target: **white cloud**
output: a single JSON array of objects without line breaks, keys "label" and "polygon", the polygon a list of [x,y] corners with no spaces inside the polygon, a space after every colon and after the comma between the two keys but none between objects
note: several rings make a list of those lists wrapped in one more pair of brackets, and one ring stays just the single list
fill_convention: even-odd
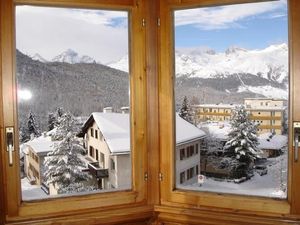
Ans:
[{"label": "white cloud", "polygon": [[[55,56],[67,49],[70,48],[76,51],[80,54],[88,55],[104,63],[117,60],[128,52],[128,39],[127,16],[127,12],[102,10],[67,9],[63,8],[36,7],[26,6],[18,6],[16,12],[16,40],[17,48],[24,53],[31,55],[38,53],[48,60],[50,60]],[[121,26],[114,21],[116,20],[121,21]]]},{"label": "white cloud", "polygon": [[204,30],[225,29],[235,27],[243,27],[239,22],[244,19],[257,16],[265,13],[272,12],[286,8],[286,0],[279,0],[281,1],[276,1],[257,3],[239,4],[227,6],[211,7],[192,9],[184,10],[180,10],[175,12],[175,25],[178,26],[188,25],[192,25],[199,28]]}]

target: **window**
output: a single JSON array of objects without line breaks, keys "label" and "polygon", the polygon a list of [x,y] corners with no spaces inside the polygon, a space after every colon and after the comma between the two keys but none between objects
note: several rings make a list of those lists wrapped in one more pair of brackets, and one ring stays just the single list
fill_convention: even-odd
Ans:
[{"label": "window", "polygon": [[[1,88],[1,98],[11,102],[3,110],[10,116],[1,117],[1,128],[4,120],[6,125],[22,128],[25,124],[23,118],[29,118],[39,125],[39,131],[46,131],[47,139],[51,140],[49,131],[53,126],[52,120],[63,115],[65,111],[72,113],[76,121],[75,126],[82,126],[87,120],[89,115],[94,112],[100,112],[109,102],[116,112],[120,112],[118,106],[125,106],[130,108],[130,114],[127,114],[128,122],[128,133],[132,134],[125,143],[130,143],[130,149],[135,150],[138,142],[138,151],[134,151],[135,157],[145,159],[146,136],[138,139],[137,134],[145,130],[144,123],[146,115],[146,104],[145,75],[144,66],[140,63],[132,68],[129,62],[144,62],[144,34],[136,32],[138,24],[131,21],[137,21],[141,8],[137,7],[130,1],[107,2],[102,0],[92,3],[85,2],[77,3],[63,0],[59,3],[52,2],[45,5],[46,1],[40,1],[38,6],[18,5],[9,0],[1,3],[1,24],[6,23],[11,25],[1,27],[1,55],[5,53],[11,61],[5,63],[1,60],[1,84],[5,83],[6,91]],[[131,159],[131,154],[127,154],[129,159],[127,181],[126,193],[118,194],[112,193],[108,196],[100,190],[86,195],[80,197],[85,204],[72,204],[79,199],[73,195],[63,201],[59,198],[39,201],[39,196],[32,196],[36,201],[32,203],[31,198],[27,198],[23,185],[17,180],[6,182],[6,189],[14,190],[8,198],[15,200],[6,205],[17,207],[17,215],[12,207],[7,208],[9,221],[16,216],[20,218],[36,218],[43,214],[50,214],[63,215],[63,211],[78,211],[115,205],[126,205],[143,201],[145,194],[142,189],[145,185],[137,175],[135,180],[131,180],[131,167],[138,167],[140,172],[144,173],[144,160]],[[128,60],[123,64],[124,68],[110,69],[105,65],[101,66],[99,61],[103,64],[115,63],[123,56]],[[102,53],[106,57],[114,57],[115,60],[106,59],[100,61],[91,51]],[[70,29],[79,33],[65,41],[64,34],[69,33]],[[20,78],[20,64],[26,69],[34,69]],[[9,166],[5,160],[4,165],[14,169],[15,177],[19,177],[17,165]],[[102,37],[112,34],[112,38],[107,38],[113,45],[104,44]],[[138,118],[134,119],[135,126],[131,126],[130,118],[135,118],[138,112],[143,113]],[[51,27],[47,25],[56,21],[53,32],[45,32]],[[106,85],[107,78],[118,80],[110,85]],[[57,81],[51,80],[58,73],[64,73]],[[43,68],[52,67],[51,71],[43,72],[38,71]],[[25,49],[26,43],[31,43],[32,50]],[[101,33],[100,37],[95,40],[92,36],[97,33]],[[117,56],[114,48],[122,51],[121,55]],[[124,93],[121,98],[116,98],[115,93]],[[40,57],[31,51],[38,48]],[[77,74],[71,71],[75,68],[82,71]],[[100,73],[104,76],[105,80],[96,78]],[[107,26],[103,29],[93,29],[96,26]],[[86,167],[82,170],[87,173],[92,167]],[[63,13],[49,12],[49,10],[64,11]],[[77,8],[81,6],[88,8],[95,8],[90,10]],[[6,65],[7,69],[4,75],[2,65]],[[85,48],[85,44],[90,44],[94,48]],[[67,21],[74,22],[72,26],[66,25]],[[30,82],[26,81],[29,75],[33,77]],[[79,143],[83,143],[82,137],[74,137],[79,139]],[[46,104],[43,100],[45,96],[49,97]],[[100,46],[109,50],[97,50]],[[16,148],[13,157],[19,155]],[[80,80],[88,74],[89,79]],[[100,16],[106,16],[106,20],[101,20]],[[108,70],[114,71],[114,75],[109,74]],[[18,103],[16,96],[23,99]],[[60,15],[58,19],[48,18]],[[27,23],[28,27],[24,29],[23,23]],[[30,206],[39,210],[29,210]],[[15,137],[20,136],[16,129]],[[20,18],[26,13],[26,19]],[[16,52],[13,46],[21,50]],[[31,109],[31,115],[25,111]],[[104,177],[107,171],[102,169]],[[110,190],[107,184],[105,192]],[[3,33],[8,38],[3,40]],[[102,88],[96,83],[103,83]],[[37,42],[32,39],[40,37]],[[52,47],[55,41],[58,46]],[[8,6],[12,10],[4,10]],[[109,92],[109,98],[104,96]],[[114,191],[120,190],[120,185]],[[20,202],[26,200],[26,205]],[[73,58],[73,62],[66,60]],[[11,70],[7,68],[16,68],[16,70]],[[73,99],[77,99],[77,103],[74,103]],[[116,29],[123,30],[117,33]],[[48,112],[45,107],[51,108]],[[53,60],[57,62],[44,62]],[[61,87],[64,83],[69,85]],[[92,27],[92,32],[87,31]],[[74,48],[74,43],[79,48]],[[103,6],[106,10],[100,10]],[[32,18],[36,15],[40,18]],[[34,73],[40,75],[34,77]],[[39,107],[33,107],[35,103]],[[84,146],[90,146],[89,142]],[[12,19],[15,14],[16,20]],[[4,23],[3,17],[7,18]],[[90,70],[86,67],[95,68]],[[112,12],[106,9],[113,9]],[[73,49],[67,52],[68,48]],[[26,63],[33,63],[27,66]],[[48,22],[43,22],[44,18]],[[59,28],[64,25],[64,29]],[[22,30],[27,30],[23,34]],[[17,37],[13,37],[16,32]],[[56,55],[62,57],[52,57]],[[67,66],[62,69],[62,65]],[[44,85],[39,85],[40,81]],[[124,82],[122,86],[119,82]],[[14,91],[18,89],[18,94]],[[86,133],[90,134],[90,129]],[[59,203],[60,207],[55,207]],[[97,69],[100,65],[101,70]],[[80,40],[82,45],[78,44]],[[5,80],[12,82],[3,82]],[[23,187],[23,191],[19,187]]]},{"label": "window", "polygon": [[185,181],[185,172],[186,171],[180,173],[180,184],[184,183]]},{"label": "window", "polygon": [[91,137],[94,137],[94,129],[92,128],[91,127],[90,132]]},{"label": "window", "polygon": [[98,130],[95,130],[95,138],[98,139]]},{"label": "window", "polygon": [[[223,5],[219,6],[217,5],[225,2],[213,1],[217,6],[207,6],[211,3],[198,1],[198,6],[203,6],[200,8],[194,8],[197,4],[194,0],[193,3],[187,1],[180,3],[173,3],[165,4],[170,7],[166,11],[173,15],[173,17],[162,17],[168,21],[164,24],[166,27],[173,26],[170,31],[174,30],[174,33],[171,32],[167,37],[161,36],[162,40],[162,52],[166,52],[172,56],[168,57],[167,53],[162,55],[168,59],[164,61],[161,71],[161,74],[169,74],[171,75],[160,79],[161,86],[167,89],[160,95],[160,100],[165,104],[167,100],[166,96],[173,96],[174,103],[171,103],[164,106],[161,112],[161,118],[169,118],[165,123],[160,120],[161,124],[160,128],[164,139],[161,139],[161,144],[163,151],[167,151],[166,156],[167,158],[167,154],[171,155],[169,159],[177,159],[173,157],[175,147],[178,142],[178,135],[180,123],[175,119],[182,106],[184,95],[190,102],[194,95],[199,98],[206,105],[222,103],[227,104],[232,104],[233,109],[231,113],[232,115],[236,104],[243,104],[247,99],[247,105],[251,105],[252,110],[256,110],[256,114],[261,116],[261,121],[267,117],[265,113],[265,107],[272,107],[271,103],[266,106],[260,106],[260,102],[265,102],[264,98],[270,98],[265,92],[263,97],[254,93],[259,89],[254,88],[251,92],[254,95],[249,98],[244,96],[241,93],[246,91],[239,92],[236,97],[241,98],[239,102],[235,102],[233,99],[219,98],[214,95],[211,89],[206,92],[202,88],[197,92],[195,88],[200,88],[200,83],[196,82],[197,79],[217,79],[216,80],[217,85],[210,88],[215,88],[218,93],[221,89],[224,93],[224,96],[231,95],[226,87],[222,87],[221,81],[225,76],[208,76],[206,72],[211,68],[214,71],[218,70],[215,62],[211,64],[211,67],[205,67],[209,62],[208,58],[213,58],[219,56],[222,52],[227,58],[234,55],[239,57],[244,54],[248,54],[247,52],[252,51],[248,47],[240,48],[236,46],[228,49],[227,53],[225,48],[220,49],[220,44],[223,43],[228,44],[239,38],[232,38],[241,30],[237,28],[232,34],[233,36],[228,35],[225,42],[224,36],[220,35],[220,32],[233,28],[229,26],[216,32],[211,30],[213,24],[206,26],[207,20],[203,18],[206,14],[213,15],[213,12],[220,12],[216,9],[220,9],[224,13],[227,7],[234,11],[239,11],[235,8],[249,6],[241,4],[233,5]],[[174,171],[179,170],[180,164],[174,160],[170,170],[166,167],[163,172],[168,174],[172,171],[173,176],[165,182],[169,182],[167,189],[172,191],[167,191],[163,198],[166,201],[174,201],[182,203],[197,205],[196,201],[201,201],[203,205],[210,206],[214,205],[208,203],[210,201],[218,199],[217,194],[207,195],[206,191],[212,191],[213,186],[208,190],[206,189],[204,193],[199,190],[204,189],[205,183],[209,184],[211,177],[215,176],[215,174],[210,174],[206,171],[206,178],[203,185],[200,187],[196,183],[184,185],[176,185],[181,183],[175,179],[180,179],[178,175],[171,170],[174,166]],[[288,173],[293,173],[284,169],[282,171],[283,176],[277,180],[279,183],[284,180],[281,191],[282,195],[277,196],[276,185],[274,185],[272,190],[270,190],[269,194],[264,194],[262,190],[261,195],[265,198],[254,198],[256,202],[261,202],[260,200],[267,202],[268,208],[271,212],[272,204],[277,204],[272,201],[272,199],[267,199],[272,195],[283,200],[278,201],[278,206],[281,206],[287,210],[289,210],[284,206],[287,201],[287,191],[290,187],[288,179]],[[207,131],[209,132],[213,131],[216,135],[225,130],[218,124],[222,121],[213,121],[217,118],[210,117],[210,121],[201,121],[204,129],[203,128],[204,133],[200,132],[197,134],[207,135]],[[280,33],[285,35],[285,44],[276,46],[284,51],[286,57],[284,63],[289,69],[288,55],[290,54],[288,51],[290,46],[287,45],[287,18],[282,20],[283,29]],[[241,187],[236,193],[227,192],[227,200],[224,202],[224,195],[222,195],[222,201],[228,206],[230,201],[240,200],[247,197],[242,195],[249,195],[249,193],[241,193]],[[289,102],[287,98],[291,87],[288,88],[288,82],[286,88],[282,89],[285,94],[280,96],[280,98],[284,98],[284,105],[287,107]],[[207,162],[206,166],[200,163],[200,173],[205,175],[205,170],[210,170]],[[257,3],[248,3],[251,7],[260,4],[276,4],[273,2],[261,2]],[[266,125],[261,126],[259,135],[263,135],[266,130],[269,130]],[[287,12],[287,3],[281,2],[279,7],[284,7],[283,11]],[[275,20],[268,20],[268,22],[276,24],[272,27],[280,28]],[[240,187],[246,184],[255,180],[256,179],[249,179],[240,185]],[[162,158],[162,165],[164,165],[170,161],[166,158]],[[290,74],[288,70],[284,70],[288,72],[283,72],[283,75],[293,76],[296,74]],[[199,41],[202,41],[202,44],[197,45],[197,34],[199,34]],[[218,193],[224,192],[224,189],[221,188],[214,191]],[[287,156],[283,156],[285,157],[283,164],[288,164]],[[171,43],[174,47],[174,51],[167,46]],[[202,77],[200,78],[201,72],[205,73],[206,78]],[[257,191],[253,189],[253,196],[258,195]],[[198,122],[194,127],[201,129]],[[195,69],[187,62],[193,62]],[[186,32],[188,28],[189,31],[193,30],[193,36],[190,32]],[[257,174],[261,172],[255,170],[253,174]],[[249,60],[249,63],[253,63],[255,60]],[[208,37],[207,40],[203,40],[204,36]],[[203,198],[205,198],[208,202],[203,202]],[[171,80],[171,78],[175,79],[174,84]],[[260,107],[264,109],[263,111],[258,110]],[[213,38],[209,38],[209,34],[213,36]],[[194,82],[188,82],[189,78]],[[189,15],[191,15],[191,19],[188,20]],[[233,62],[228,59],[229,64]],[[249,35],[244,36],[248,38],[251,36]],[[166,124],[175,121],[170,125]],[[217,38],[222,36],[222,40]],[[174,117],[170,116],[174,112]],[[231,206],[230,208],[240,208]],[[293,166],[294,168],[295,165],[289,161]],[[243,29],[244,34],[247,31]],[[216,44],[214,47],[213,43],[214,41]],[[202,154],[199,160],[203,158]],[[189,192],[194,189],[193,193]],[[279,207],[276,209],[274,211],[279,210]],[[166,84],[170,81],[170,85]],[[253,115],[254,119],[258,119]],[[211,148],[207,145],[207,149]],[[267,172],[271,172],[270,168]],[[195,200],[191,199],[195,196]],[[185,42],[190,44],[185,45]],[[226,72],[226,77],[229,75]],[[193,123],[191,118],[190,123]],[[258,86],[262,85],[260,82]],[[192,103],[188,102],[187,105]],[[206,99],[203,99],[205,95]],[[188,132],[192,134],[194,132]],[[187,192],[184,190],[190,190]],[[260,41],[259,37],[257,40]],[[250,108],[245,110],[250,110]],[[272,159],[267,159],[268,161]],[[215,173],[215,171],[210,172]],[[176,181],[173,182],[172,179]]]},{"label": "window", "polygon": [[180,160],[183,160],[185,157],[185,149],[183,148],[184,149],[180,149]]},{"label": "window", "polygon": [[110,166],[111,170],[115,170],[115,163],[114,159],[110,159]]},{"label": "window", "polygon": [[98,156],[99,152],[98,154],[98,149],[96,149],[96,154],[95,152],[96,156],[96,159],[98,162],[99,158],[99,154]]},{"label": "window", "polygon": [[100,164],[101,168],[104,168],[105,166],[105,158],[103,153],[101,151],[100,153]]},{"label": "window", "polygon": [[94,157],[94,148],[91,146],[89,146],[89,155],[92,157]]}]

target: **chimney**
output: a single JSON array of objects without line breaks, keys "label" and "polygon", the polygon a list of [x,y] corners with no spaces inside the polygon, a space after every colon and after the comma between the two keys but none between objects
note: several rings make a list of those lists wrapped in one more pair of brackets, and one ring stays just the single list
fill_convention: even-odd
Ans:
[{"label": "chimney", "polygon": [[127,107],[122,107],[120,108],[123,115],[124,114],[130,113],[129,112],[129,107],[125,106]]},{"label": "chimney", "polygon": [[103,109],[103,113],[112,113],[113,112],[113,108],[111,107],[106,107],[104,108]]}]

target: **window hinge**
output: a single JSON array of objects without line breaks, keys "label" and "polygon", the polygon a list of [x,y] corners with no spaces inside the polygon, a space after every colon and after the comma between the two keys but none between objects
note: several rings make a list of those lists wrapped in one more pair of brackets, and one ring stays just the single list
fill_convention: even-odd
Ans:
[{"label": "window hinge", "polygon": [[142,26],[145,27],[146,23],[146,21],[143,17],[142,22]]},{"label": "window hinge", "polygon": [[159,176],[159,180],[160,182],[163,181],[163,175],[160,171]]},{"label": "window hinge", "polygon": [[148,173],[146,171],[144,174],[144,181],[148,181]]}]

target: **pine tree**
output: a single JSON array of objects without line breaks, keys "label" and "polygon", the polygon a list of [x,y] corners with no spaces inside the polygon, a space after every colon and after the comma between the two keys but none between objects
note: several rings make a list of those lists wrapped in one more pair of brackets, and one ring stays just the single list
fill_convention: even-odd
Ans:
[{"label": "pine tree", "polygon": [[31,111],[28,118],[27,127],[28,133],[30,137],[36,137],[40,135],[40,134],[36,121],[34,114]]},{"label": "pine tree", "polygon": [[259,158],[260,151],[257,147],[258,143],[257,132],[257,127],[259,126],[252,121],[251,122],[249,113],[246,110],[244,106],[238,106],[233,110],[230,123],[232,128],[231,132],[228,134],[229,138],[224,147],[224,158],[221,163],[224,166],[230,166],[233,170],[233,177],[238,178],[249,175],[252,172],[255,159]]},{"label": "pine tree", "polygon": [[53,130],[55,127],[57,123],[57,120],[54,114],[55,113],[49,113],[48,116],[48,131]]},{"label": "pine tree", "polygon": [[74,117],[69,113],[65,113],[60,117],[59,121],[59,125],[56,131],[52,136],[52,140],[59,142],[54,145],[54,150],[48,154],[45,160],[45,180],[47,185],[53,184],[58,189],[58,193],[70,193],[83,191],[88,190],[93,188],[90,187],[86,187],[84,182],[90,180],[90,175],[86,173],[82,172],[82,170],[85,166],[85,163],[80,156],[84,153],[84,149],[76,136],[78,129],[77,129]]},{"label": "pine tree", "polygon": [[186,96],[184,96],[183,102],[181,107],[180,109],[179,116],[185,120],[193,124],[193,116],[189,105],[188,100]]}]

